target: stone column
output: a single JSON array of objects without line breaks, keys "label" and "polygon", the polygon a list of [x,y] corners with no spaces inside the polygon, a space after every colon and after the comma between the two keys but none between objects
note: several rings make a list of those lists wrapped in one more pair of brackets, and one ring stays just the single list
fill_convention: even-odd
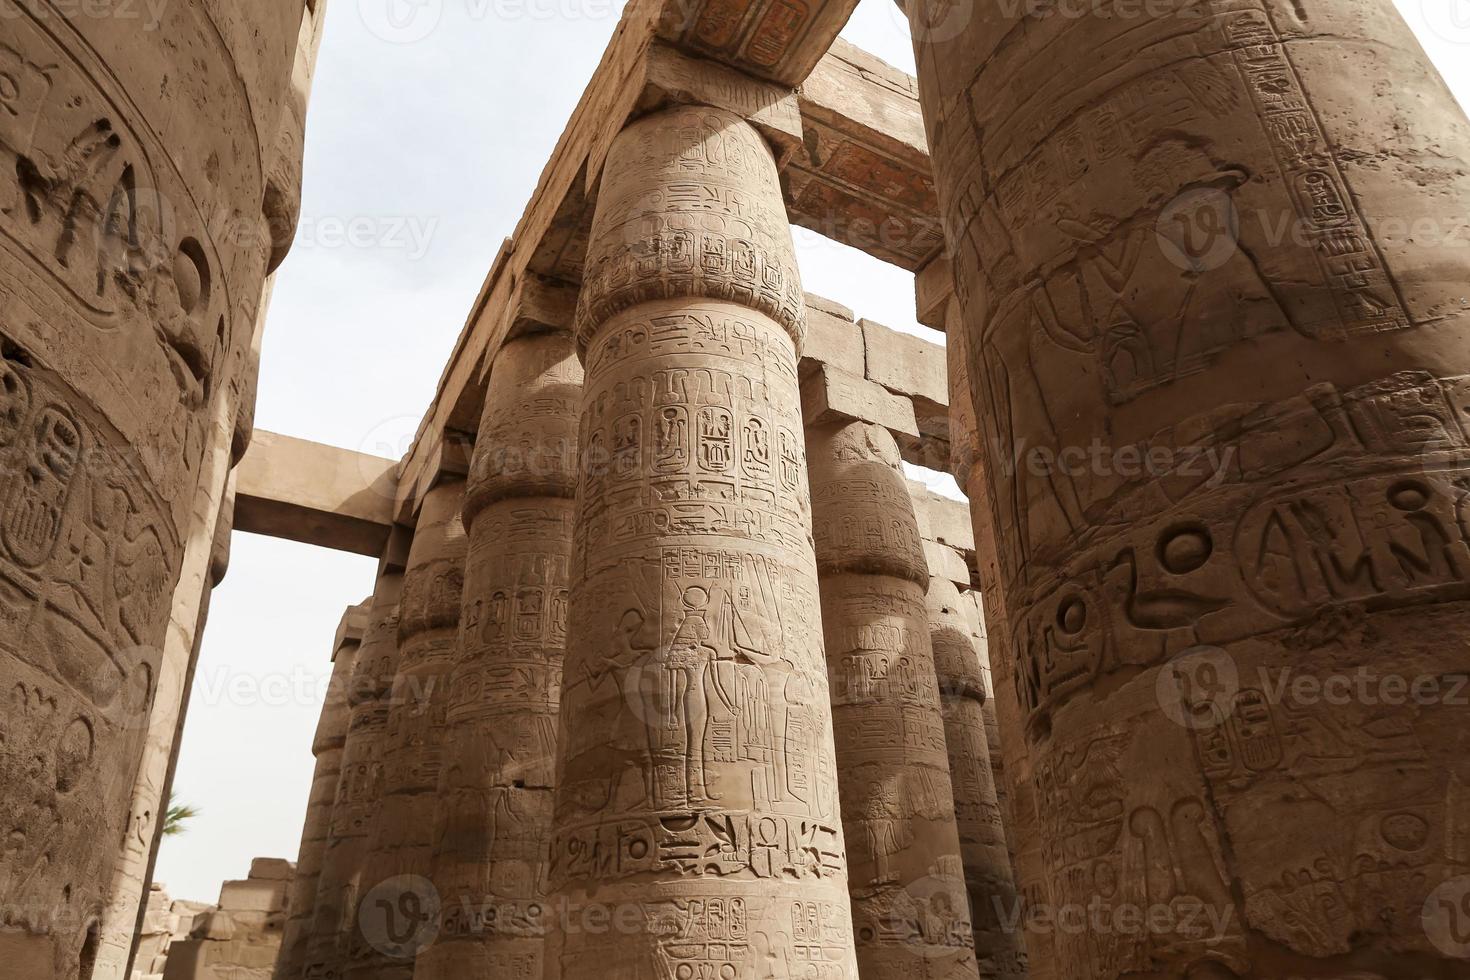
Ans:
[{"label": "stone column", "polygon": [[[384,781],[383,764],[390,696],[399,659],[398,634],[403,575],[393,570],[379,574],[368,621],[347,690],[349,709],[348,725],[327,837],[322,852],[316,896],[310,919],[301,976],[305,980],[341,980],[344,962],[357,904],[358,884],[364,868],[369,834],[381,802]],[[275,980],[298,980],[296,975],[278,971]]]},{"label": "stone column", "polygon": [[411,980],[417,953],[431,938],[438,921],[436,892],[430,880],[433,834],[449,697],[449,672],[456,658],[466,547],[461,515],[465,488],[463,480],[448,480],[424,496],[404,575],[398,633],[400,657],[391,695],[383,757],[383,780],[358,889],[345,977],[349,980]]},{"label": "stone column", "polygon": [[834,759],[798,392],[797,351],[803,332],[803,299],[772,153],[752,126],[722,109],[680,106],[632,122],[612,143],[602,179],[578,316],[578,344],[587,373],[580,442],[583,454],[551,859],[552,907],[547,966],[567,980],[674,975],[856,980]]},{"label": "stone column", "polygon": [[569,332],[546,332],[512,339],[496,354],[466,489],[464,516],[468,543],[459,652],[450,680],[444,763],[440,780],[431,878],[442,897],[442,926],[436,942],[418,954],[415,980],[459,980],[466,977],[541,978],[546,904],[546,861],[551,822],[555,752],[566,629],[582,373]]},{"label": "stone column", "polygon": [[859,420],[816,425],[807,429],[815,543],[833,711],[843,828],[851,847],[851,891],[859,971],[866,978],[976,978],[977,972],[941,706],[925,608],[928,569],[896,442],[885,428]]},{"label": "stone column", "polygon": [[951,471],[968,496],[975,537],[980,606],[976,613],[983,619],[992,679],[987,705],[993,712],[1000,737],[996,748],[1005,759],[1001,771],[1007,789],[1005,814],[1007,844],[1012,854],[1015,879],[1023,901],[1024,916],[1020,924],[1031,980],[1059,980],[1054,949],[1054,929],[1047,925],[1046,915],[1053,908],[1044,855],[1031,758],[1023,731],[1022,711],[1011,661],[1004,583],[1000,572],[995,520],[986,473],[987,454],[983,452],[975,417],[976,395],[970,383],[968,336],[958,298],[949,296],[945,313],[951,433]]},{"label": "stone column", "polygon": [[957,825],[974,930],[974,942],[980,976],[986,980],[1016,980],[1027,975],[1024,939],[1018,928],[1020,909],[991,759],[983,707],[987,697],[980,659],[971,637],[960,594],[952,581],[935,575],[930,581],[927,599],[928,622],[939,686]]},{"label": "stone column", "polygon": [[1470,548],[1464,504],[1470,450],[1465,379],[1470,369],[1470,251],[1459,247],[1470,190],[1470,125],[1388,0],[1206,0],[1128,16],[1065,16],[981,4],[946,29],[947,4],[913,4],[922,97],[970,352],[1021,710],[1011,737],[1028,740],[1054,903],[1170,909],[1149,928],[1060,936],[1056,949],[1060,975],[1218,978],[1337,974],[1413,977],[1453,973],[1452,912],[1469,887],[1470,734],[1440,678],[1463,673],[1470,626]]},{"label": "stone column", "polygon": [[0,730],[0,962],[17,975],[47,980],[90,974],[101,953],[102,920],[133,825],[128,817],[147,745],[168,746],[150,732],[150,711],[164,682],[165,660],[179,643],[187,660],[195,616],[183,617],[173,598],[196,526],[197,488],[218,491],[208,450],[251,327],[238,317],[239,297],[258,294],[265,261],[239,236],[220,233],[219,214],[261,221],[264,158],[280,113],[297,26],[289,3],[246,18],[231,4],[202,0],[139,13],[155,19],[147,31],[135,17],[70,16],[48,4],[19,4],[0,21],[0,72],[5,78],[0,128],[0,431],[0,690],[6,692]]},{"label": "stone column", "polygon": [[275,972],[276,980],[299,980],[304,966],[307,945],[313,920],[323,858],[331,828],[333,807],[340,779],[351,709],[348,696],[362,638],[362,621],[370,611],[366,603],[348,609],[339,628],[337,645],[333,655],[333,670],[312,747],[316,761],[295,872],[289,891],[287,919]]}]

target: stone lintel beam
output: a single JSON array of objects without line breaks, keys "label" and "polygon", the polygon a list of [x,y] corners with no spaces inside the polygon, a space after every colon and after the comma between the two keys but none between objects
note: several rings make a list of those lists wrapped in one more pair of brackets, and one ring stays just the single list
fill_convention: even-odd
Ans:
[{"label": "stone lintel beam", "polygon": [[914,272],[943,250],[938,204],[914,78],[839,39],[800,88],[799,100],[806,153],[795,157],[782,173],[791,221]]},{"label": "stone lintel beam", "polygon": [[347,607],[344,612],[334,638],[332,659],[334,662],[343,647],[352,643],[360,643],[367,626],[371,608],[371,595],[361,603]]},{"label": "stone lintel beam", "polygon": [[973,576],[969,565],[962,553],[949,547],[930,540],[924,540],[922,545],[931,574],[935,577],[944,579],[952,583],[959,589],[963,590],[973,588]]},{"label": "stone lintel beam", "polygon": [[906,451],[904,458],[910,463],[947,472],[950,448],[949,399],[945,348],[921,337],[895,330],[867,319],[859,321],[865,354],[868,379],[912,401],[922,439],[911,453]]},{"label": "stone lintel beam", "polygon": [[[872,169],[843,165],[842,142],[833,136],[817,143],[838,155],[822,158],[862,191],[864,200],[881,202],[901,187],[928,180],[927,153],[920,153],[912,121],[918,118],[912,80],[860,51],[834,42],[855,1],[813,2],[801,11],[769,1],[632,0],[547,164],[512,237],[507,239],[481,288],[410,451],[400,467],[394,519],[412,525],[421,499],[446,473],[463,472],[444,465],[445,457],[469,459],[467,451],[444,452],[446,432],[473,433],[478,425],[488,367],[516,321],[514,294],[530,273],[573,287],[581,282],[601,156],[629,119],[669,101],[707,100],[751,120],[779,152],[807,132],[809,111],[834,132],[851,134],[850,143],[884,147],[884,165]],[[811,76],[824,57],[835,60],[796,102],[797,119],[766,81],[791,90]],[[692,74],[687,57],[677,57],[658,37],[689,54],[738,68],[727,75],[705,62]],[[864,96],[847,100],[830,94],[838,81],[863,88]],[[830,179],[825,168],[807,165],[804,185]],[[842,104],[863,108],[859,122],[841,123]],[[889,248],[880,257],[917,269],[923,261],[896,255]],[[789,157],[788,168],[807,158],[806,140]],[[839,238],[853,221],[823,221]],[[885,120],[905,120],[901,135],[888,135]],[[883,243],[855,239],[847,244],[872,250]],[[938,215],[937,203],[923,205],[925,215]],[[834,204],[823,213],[836,216],[842,210]]]},{"label": "stone lintel beam", "polygon": [[902,450],[918,442],[919,433],[911,402],[886,390],[881,386],[828,364],[818,364],[815,370],[803,378],[801,385],[803,421],[808,428],[829,423],[857,421],[875,424],[889,431]]},{"label": "stone lintel beam", "polygon": [[975,537],[967,502],[951,499],[935,493],[919,482],[908,481],[913,500],[922,539],[943,546],[960,554],[968,564],[973,565],[976,552]]},{"label": "stone lintel beam", "polygon": [[376,557],[383,551],[393,519],[394,463],[389,460],[287,436],[258,430],[238,470],[235,529]]},{"label": "stone lintel beam", "polygon": [[921,324],[942,332],[946,329],[945,317],[947,304],[953,292],[953,275],[951,263],[946,253],[939,253],[915,273],[916,318]]},{"label": "stone lintel beam", "polygon": [[659,36],[697,55],[720,61],[751,76],[789,86],[800,85],[825,56],[858,3],[854,0],[817,0],[799,5],[777,0],[662,0],[658,28]]},{"label": "stone lintel beam", "polygon": [[[794,88],[754,78],[718,62],[691,56],[656,38],[649,46],[640,63],[641,73],[633,73],[632,85],[642,85],[626,115],[630,120],[679,104],[712,106],[730,111],[749,121],[770,144],[779,167],[799,152],[803,137],[801,113]],[[600,178],[601,165],[611,141],[610,137],[594,148],[589,162],[587,180],[590,192]]]}]

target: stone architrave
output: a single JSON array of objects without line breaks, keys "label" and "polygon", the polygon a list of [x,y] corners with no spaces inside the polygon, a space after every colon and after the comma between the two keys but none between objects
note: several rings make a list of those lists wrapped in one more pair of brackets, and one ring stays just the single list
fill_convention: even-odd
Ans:
[{"label": "stone architrave", "polygon": [[404,573],[398,632],[399,660],[391,694],[384,748],[380,805],[374,817],[351,922],[345,980],[411,980],[418,951],[432,939],[438,926],[438,894],[430,879],[433,837],[449,697],[449,673],[456,660],[467,541],[461,518],[465,487],[463,480],[446,480],[429,492],[423,500]]},{"label": "stone architrave", "polygon": [[351,711],[349,695],[362,637],[347,635],[334,653],[332,675],[312,746],[316,761],[295,873],[289,892],[285,927],[275,973],[276,980],[300,980],[313,921],[323,859],[332,825],[333,809],[340,780]]},{"label": "stone architrave", "polygon": [[341,980],[371,833],[382,800],[384,756],[391,693],[399,659],[398,634],[403,575],[393,570],[380,574],[372,600],[368,624],[359,647],[347,692],[349,708],[348,726],[327,836],[322,852],[316,896],[310,916],[302,966],[298,975],[278,971],[275,980]]},{"label": "stone architrave", "polygon": [[415,980],[459,980],[470,977],[541,980],[546,908],[546,862],[552,814],[556,740],[566,636],[579,420],[583,375],[569,331],[534,333],[510,340],[496,355],[466,487],[464,519],[468,541],[459,650],[450,681],[431,875],[443,908],[437,939],[417,956]]},{"label": "stone architrave", "polygon": [[1442,679],[1463,674],[1470,619],[1470,528],[1463,499],[1470,468],[1468,250],[1447,247],[1470,193],[1470,124],[1389,0],[1201,0],[1126,16],[1073,16],[986,4],[911,3],[921,96],[967,342],[1011,646],[1008,664],[1020,707],[1003,737],[1027,742],[1052,904],[1115,925],[1117,912],[1153,914],[1148,928],[1064,930],[1055,938],[1058,976],[1191,978],[1346,975],[1416,977],[1454,974],[1470,860],[1470,728]]},{"label": "stone architrave", "polygon": [[138,10],[139,18],[71,15],[49,2],[12,5],[0,19],[0,475],[0,758],[0,961],[17,976],[46,980],[90,976],[99,958],[104,913],[124,849],[140,828],[129,817],[147,744],[168,745],[149,734],[166,647],[180,646],[187,661],[194,619],[173,602],[201,493],[223,488],[208,458],[212,427],[231,411],[230,388],[240,370],[251,324],[240,315],[257,298],[267,259],[253,236],[221,234],[220,213],[262,223],[263,169],[287,86],[297,24],[292,2],[249,11],[215,0]]},{"label": "stone architrave", "polygon": [[929,572],[897,445],[889,432],[877,424],[851,420],[807,427],[814,531],[844,828],[850,847],[849,869],[858,965],[863,977],[974,980],[977,970],[941,704],[925,606]]},{"label": "stone architrave", "polygon": [[[604,168],[578,312],[578,347],[587,370],[580,443],[582,456],[551,862],[552,902],[546,956],[566,980],[686,975],[856,980],[856,969],[836,779],[798,389],[797,354],[803,331],[803,298],[772,152],[751,125],[724,110],[693,106],[668,109],[632,122],[613,142]],[[604,913],[615,917],[608,929],[584,927]]]},{"label": "stone architrave", "polygon": [[1019,929],[1019,898],[1007,846],[1004,821],[992,766],[983,706],[988,696],[978,655],[957,587],[945,577],[931,577],[927,599],[928,622],[943,711],[943,721],[960,843],[974,931],[974,946],[982,980],[1018,980],[1027,976],[1025,943]]}]

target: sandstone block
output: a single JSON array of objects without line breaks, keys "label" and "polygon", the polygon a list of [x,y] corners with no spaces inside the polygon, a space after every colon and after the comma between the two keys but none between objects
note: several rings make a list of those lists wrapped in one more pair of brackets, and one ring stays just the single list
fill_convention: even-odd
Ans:
[{"label": "sandstone block", "polygon": [[[294,874],[295,868],[294,864],[286,859],[274,858],[256,858],[252,860],[248,878],[252,880],[289,881]],[[361,607],[352,607],[352,611]]]},{"label": "sandstone block", "polygon": [[863,319],[859,321],[865,349],[866,377],[892,391],[913,398],[926,400],[936,406],[947,406],[949,399],[944,346],[914,335],[898,331],[871,320]]},{"label": "sandstone block", "polygon": [[863,421],[879,425],[888,430],[901,445],[912,444],[920,437],[911,402],[869,381],[831,366],[825,366],[802,381],[801,392],[803,418],[807,427],[839,421]]}]

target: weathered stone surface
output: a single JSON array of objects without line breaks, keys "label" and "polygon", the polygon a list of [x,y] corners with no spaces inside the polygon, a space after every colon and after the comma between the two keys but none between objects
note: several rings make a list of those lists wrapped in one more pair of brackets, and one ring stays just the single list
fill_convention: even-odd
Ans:
[{"label": "weathered stone surface", "polygon": [[417,955],[415,980],[459,980],[470,977],[541,977],[545,927],[547,860],[552,814],[556,741],[566,635],[583,373],[569,331],[525,335],[509,342],[496,356],[466,491],[465,513],[468,541],[459,655],[452,673],[431,874],[444,908],[437,940]]},{"label": "weathered stone surface", "polygon": [[[771,153],[751,126],[720,109],[688,107],[640,119],[614,140],[604,172],[578,319],[579,345],[586,369],[578,514],[551,862],[554,914],[546,954],[568,980],[613,976],[732,975],[855,977],[845,859],[837,800],[797,381],[803,300]],[[588,913],[613,915],[619,925],[594,935],[578,925]]]},{"label": "weathered stone surface", "polygon": [[236,485],[233,471],[224,488],[214,532],[214,540],[210,556],[209,579],[211,588],[219,586],[228,572],[232,547],[236,493]]},{"label": "weathered stone surface", "polygon": [[976,539],[968,502],[954,499],[940,495],[916,483],[913,487],[915,506],[921,513],[925,539],[945,546],[963,555],[968,560],[976,554]]},{"label": "weathered stone surface", "polygon": [[1024,939],[1014,924],[1019,921],[1019,901],[1005,835],[1003,816],[997,793],[983,709],[988,694],[981,662],[973,642],[959,592],[952,583],[937,575],[931,579],[927,597],[927,612],[943,709],[944,727],[956,816],[974,930],[974,944],[981,978],[1025,978],[1026,966]]},{"label": "weathered stone surface", "polygon": [[99,951],[101,917],[114,879],[158,683],[172,591],[179,574],[211,425],[242,369],[266,257],[252,237],[224,234],[218,214],[261,222],[264,150],[272,141],[287,80],[299,3],[281,2],[249,12],[212,0],[148,10],[158,21],[146,32],[137,17],[68,15],[50,3],[12,5],[0,22],[0,241],[0,624],[0,688],[7,692],[0,752],[0,822],[7,842],[0,857],[0,960],[19,975],[42,980],[90,975]]},{"label": "weathered stone surface", "polygon": [[[932,32],[948,5],[912,3],[921,89],[989,466],[981,496],[993,515],[1011,649],[991,652],[998,689],[1012,676],[1020,704],[1003,737],[1027,741],[1054,905],[1199,909],[1225,924],[1191,929],[1182,914],[1167,928],[1058,936],[1055,975],[1194,977],[1359,974],[1398,977],[1453,974],[1459,961],[1431,938],[1422,910],[1437,888],[1468,873],[1464,709],[1435,698],[1386,703],[1376,689],[1343,705],[1281,687],[1284,679],[1439,678],[1464,669],[1470,547],[1459,513],[1470,444],[1460,392],[1468,368],[1470,252],[1400,228],[1442,228],[1470,193],[1470,125],[1387,0],[1294,3],[1209,0],[1146,17],[1064,16],[980,4],[955,33]],[[1063,465],[1000,467],[1018,449]]]},{"label": "weathered stone surface", "polygon": [[806,293],[806,331],[801,350],[800,371],[803,380],[824,365],[828,365],[856,378],[864,377],[866,369],[865,356],[861,331],[854,320],[852,311],[829,300]]},{"label": "weathered stone surface", "polygon": [[658,27],[660,36],[677,43],[691,51],[725,63],[749,75],[791,86],[799,84],[822,58],[856,6],[856,0],[804,4],[798,7],[778,4],[769,0],[698,0],[692,3],[660,0]]},{"label": "weathered stone surface", "polygon": [[[953,274],[948,256],[942,253],[935,256],[915,273],[915,313],[918,322],[935,330],[947,331],[946,321],[948,305],[953,296]],[[954,405],[953,396],[954,375],[951,367],[951,405]]]},{"label": "weathered stone surface", "polygon": [[977,972],[945,740],[943,715],[925,610],[928,571],[896,444],[883,427],[851,421],[807,428],[814,529],[832,704],[843,828],[851,847],[849,864],[858,967],[862,976],[974,979]]},{"label": "weathered stone surface", "polygon": [[948,407],[948,389],[943,347],[912,334],[901,332],[871,320],[861,319],[859,325],[865,346],[866,376],[892,391],[939,406]]},{"label": "weathered stone surface", "polygon": [[[319,885],[322,865],[332,825],[333,807],[339,782],[351,713],[348,696],[361,641],[361,632],[356,623],[366,612],[363,606],[353,606],[345,613],[338,629],[338,641],[333,660],[333,671],[312,746],[316,762],[300,847],[287,905],[287,918],[276,973],[279,980],[301,980]],[[252,877],[263,877],[266,870],[252,865]]]},{"label": "weathered stone surface", "polygon": [[236,523],[238,529],[376,557],[383,551],[393,520],[393,501],[396,490],[395,461],[260,430],[236,472],[238,488]]},{"label": "weathered stone surface", "polygon": [[838,38],[801,86],[799,97],[805,152],[794,157],[782,172],[792,222],[906,269],[918,269],[943,247],[915,79]]},{"label": "weathered stone surface", "polygon": [[960,588],[968,588],[971,583],[971,571],[962,554],[944,545],[926,539],[923,543],[925,558],[932,575],[940,577]]},{"label": "weathered stone surface", "polygon": [[[414,957],[432,932],[416,930],[422,923],[405,920],[407,896],[432,896],[430,874],[436,806],[444,748],[446,714],[450,703],[449,673],[456,661],[466,547],[462,516],[465,482],[447,479],[425,497],[404,574],[398,630],[399,660],[391,694],[383,756],[381,805],[374,816],[352,923],[347,965],[342,975],[347,980],[411,980]],[[405,940],[403,929],[415,927]]]},{"label": "weathered stone surface", "polygon": [[[342,976],[354,911],[357,907],[370,833],[381,803],[384,783],[384,754],[391,692],[399,661],[398,628],[403,576],[394,570],[379,575],[372,601],[370,620],[360,644],[347,692],[350,714],[328,834],[322,856],[317,893],[311,917],[302,972],[304,980],[336,980]],[[278,980],[296,980],[284,974]]]},{"label": "weathered stone surface", "polygon": [[261,858],[253,859],[249,878],[223,883],[218,906],[196,915],[189,939],[171,943],[163,974],[164,980],[270,980],[280,949],[288,899],[295,867],[285,859]]},{"label": "weathered stone surface", "polygon": [[874,383],[831,366],[823,365],[804,379],[800,388],[803,416],[808,426],[845,421],[867,421],[880,425],[905,445],[911,445],[918,440],[918,428],[914,416],[912,403]]}]

